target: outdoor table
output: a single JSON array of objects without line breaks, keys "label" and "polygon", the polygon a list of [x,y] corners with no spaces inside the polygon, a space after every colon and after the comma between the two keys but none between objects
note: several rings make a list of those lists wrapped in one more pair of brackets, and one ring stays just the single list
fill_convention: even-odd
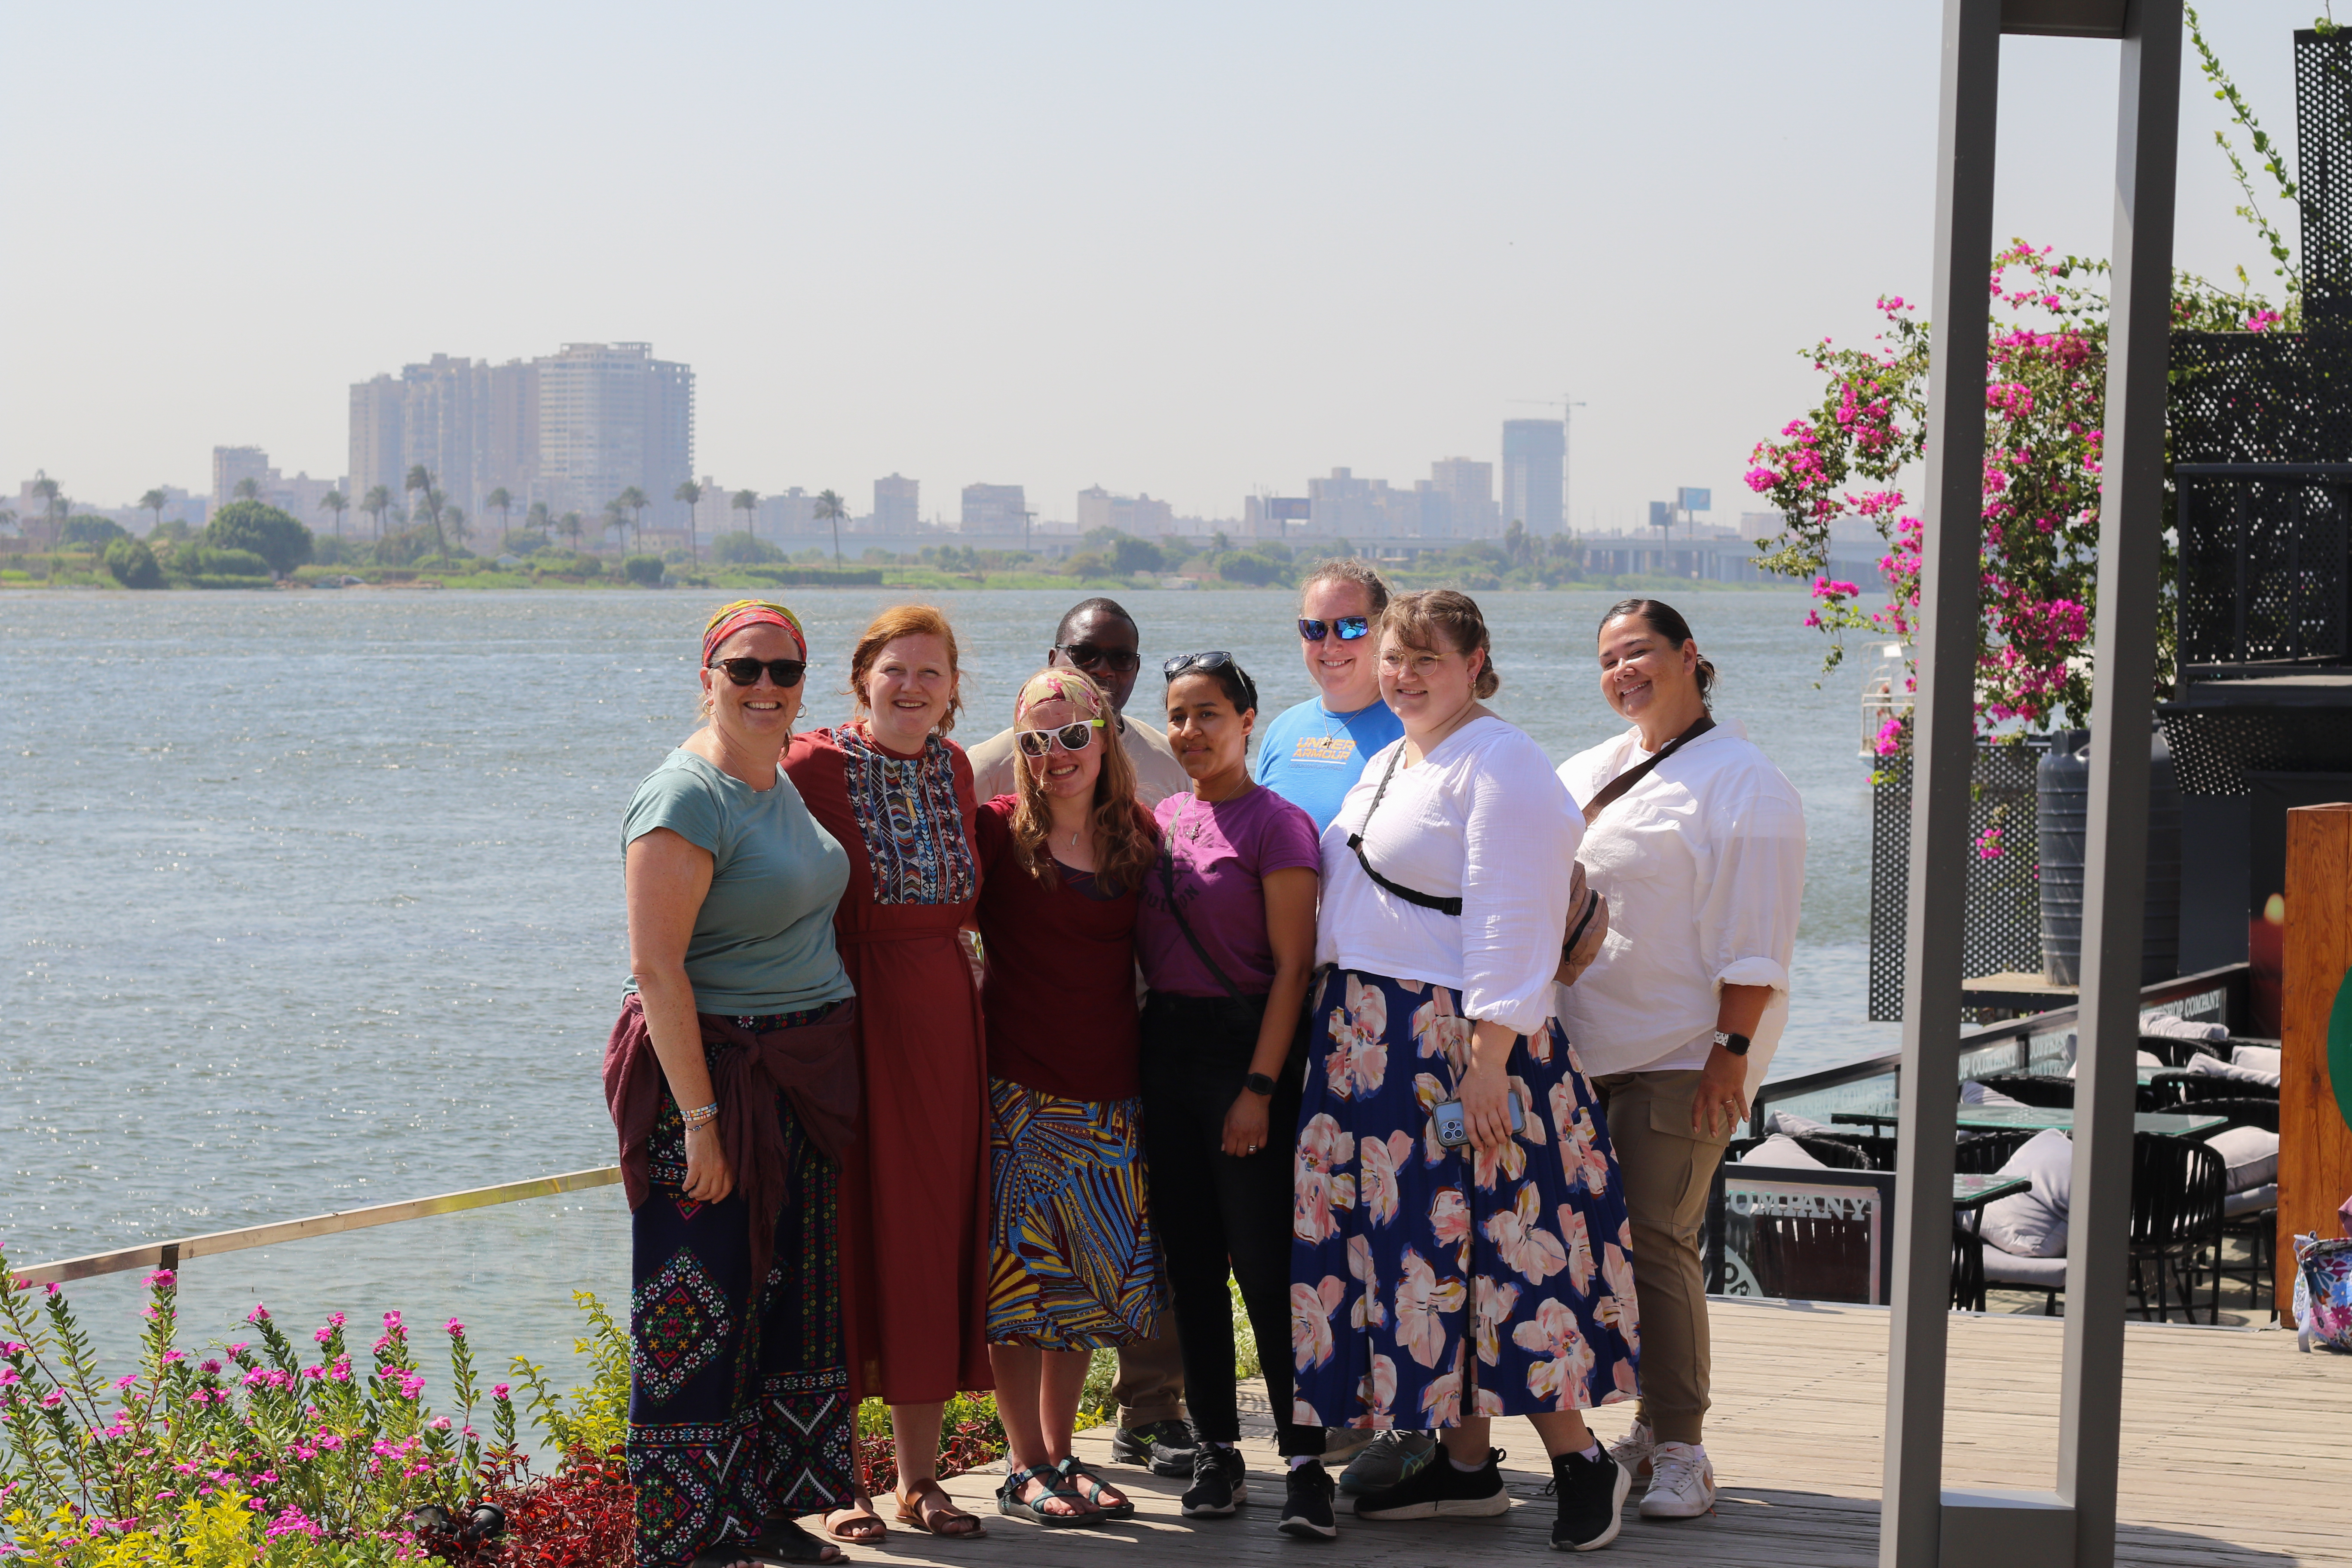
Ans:
[{"label": "outdoor table", "polygon": [[1979,1211],[1990,1202],[2028,1189],[2031,1182],[2025,1177],[1995,1173],[1956,1173],[1953,1179],[1955,1208],[1965,1211]]},{"label": "outdoor table", "polygon": [[[2074,1115],[2074,1108],[1974,1106],[1964,1103],[1959,1107],[1956,1125],[1962,1131],[2022,1130],[2071,1131]],[[2218,1115],[2175,1112],[2142,1112],[2134,1114],[2134,1131],[2170,1136],[2192,1135],[2222,1127],[2228,1119]],[[1835,1112],[1832,1122],[1877,1126],[1895,1125],[1900,1113],[1891,1110],[1884,1112]]]}]

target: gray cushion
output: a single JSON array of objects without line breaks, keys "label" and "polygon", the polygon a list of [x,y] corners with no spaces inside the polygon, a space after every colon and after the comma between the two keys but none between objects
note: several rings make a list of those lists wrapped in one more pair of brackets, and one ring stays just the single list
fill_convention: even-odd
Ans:
[{"label": "gray cushion", "polygon": [[2235,1218],[2275,1209],[2277,1203],[2277,1184],[2273,1182],[2263,1186],[2227,1195],[2224,1200],[2223,1215],[2225,1218]]},{"label": "gray cushion", "polygon": [[2223,1061],[2212,1056],[2200,1054],[2189,1059],[2183,1070],[2189,1075],[2216,1078],[2263,1086],[2274,1090],[2280,1087],[2280,1071],[2266,1070]]},{"label": "gray cushion", "polygon": [[2226,1037],[2229,1032],[2224,1025],[2195,1023],[2174,1015],[2157,1012],[2145,1012],[2140,1016],[2138,1032],[2143,1035],[2196,1040],[2217,1041]]},{"label": "gray cushion", "polygon": [[1834,1131],[1831,1126],[1783,1110],[1772,1111],[1769,1119],[1769,1131],[1790,1134],[1825,1134]]},{"label": "gray cushion", "polygon": [[2042,1257],[2022,1257],[2004,1253],[1988,1247],[1984,1254],[1984,1275],[1988,1286],[2012,1285],[2039,1289],[2063,1288],[2067,1261],[2063,1256]]},{"label": "gray cushion", "polygon": [[1991,1089],[1977,1080],[1970,1079],[1963,1081],[1959,1098],[1963,1103],[1983,1107],[2023,1107],[2023,1102],[1999,1091]]},{"label": "gray cushion", "polygon": [[2226,1168],[2225,1192],[2240,1193],[2276,1182],[2281,1139],[2279,1133],[2254,1127],[2233,1127],[2216,1133],[2206,1141],[2206,1146],[2221,1156]]},{"label": "gray cushion", "polygon": [[2004,1164],[2000,1174],[2028,1178],[2029,1189],[1986,1205],[1979,1231],[1990,1248],[2019,1258],[2063,1258],[2071,1196],[2072,1143],[2066,1133],[2046,1129],[2027,1142]]},{"label": "gray cushion", "polygon": [[1735,1163],[1742,1166],[1757,1166],[1814,1169],[1826,1169],[1824,1163],[1816,1158],[1788,1136],[1775,1131]]}]

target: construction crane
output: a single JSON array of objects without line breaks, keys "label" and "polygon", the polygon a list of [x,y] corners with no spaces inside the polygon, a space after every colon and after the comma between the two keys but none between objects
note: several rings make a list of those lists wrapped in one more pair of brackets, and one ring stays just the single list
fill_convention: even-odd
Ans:
[{"label": "construction crane", "polygon": [[1563,527],[1566,532],[1572,534],[1572,468],[1570,460],[1572,433],[1572,410],[1588,406],[1584,402],[1573,399],[1572,395],[1565,395],[1560,399],[1511,399],[1511,403],[1560,408],[1563,415],[1563,499],[1562,510]]}]

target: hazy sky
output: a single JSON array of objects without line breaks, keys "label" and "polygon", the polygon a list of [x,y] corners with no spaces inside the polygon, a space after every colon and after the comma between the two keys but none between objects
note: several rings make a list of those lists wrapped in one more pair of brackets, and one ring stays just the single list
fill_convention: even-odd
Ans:
[{"label": "hazy sky", "polygon": [[[285,470],[344,471],[348,384],[439,352],[503,360],[579,341],[643,340],[698,372],[697,467],[731,488],[835,487],[865,509],[874,476],[902,471],[950,519],[965,482],[1024,483],[1042,516],[1068,519],[1084,485],[1170,498],[1181,511],[1232,516],[1253,488],[1291,494],[1336,464],[1407,486],[1441,456],[1496,457],[1499,422],[1574,392],[1571,505],[1578,527],[1629,521],[1678,483],[1713,487],[1718,522],[1735,521],[1748,452],[1813,394],[1797,352],[1825,332],[1865,336],[1877,293],[1928,294],[1939,5],[1930,0],[1788,0],[1782,4],[1128,5],[646,4],[8,4],[0,25],[9,71],[0,473],[8,490],[40,466],[89,504],[121,505],[157,482],[206,489],[212,445],[259,443]],[[2109,250],[2116,45],[2012,38],[2005,47],[1999,232],[2098,256]],[[2210,134],[2221,120],[2190,58],[2183,96],[2180,261],[2213,273],[2260,257]],[[2214,3],[2210,36],[2273,133],[2293,132],[2289,37],[2319,0]]]}]

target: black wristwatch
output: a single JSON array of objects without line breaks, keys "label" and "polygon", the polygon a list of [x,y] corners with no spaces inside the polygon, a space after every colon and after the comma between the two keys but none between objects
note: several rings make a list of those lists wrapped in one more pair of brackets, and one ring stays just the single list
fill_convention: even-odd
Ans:
[{"label": "black wristwatch", "polygon": [[1714,1043],[1736,1057],[1744,1057],[1748,1053],[1751,1043],[1749,1037],[1742,1034],[1717,1030],[1714,1034]]},{"label": "black wristwatch", "polygon": [[1269,1097],[1275,1092],[1276,1085],[1272,1077],[1257,1072],[1251,1072],[1244,1078],[1244,1088],[1250,1092],[1265,1097]]}]

